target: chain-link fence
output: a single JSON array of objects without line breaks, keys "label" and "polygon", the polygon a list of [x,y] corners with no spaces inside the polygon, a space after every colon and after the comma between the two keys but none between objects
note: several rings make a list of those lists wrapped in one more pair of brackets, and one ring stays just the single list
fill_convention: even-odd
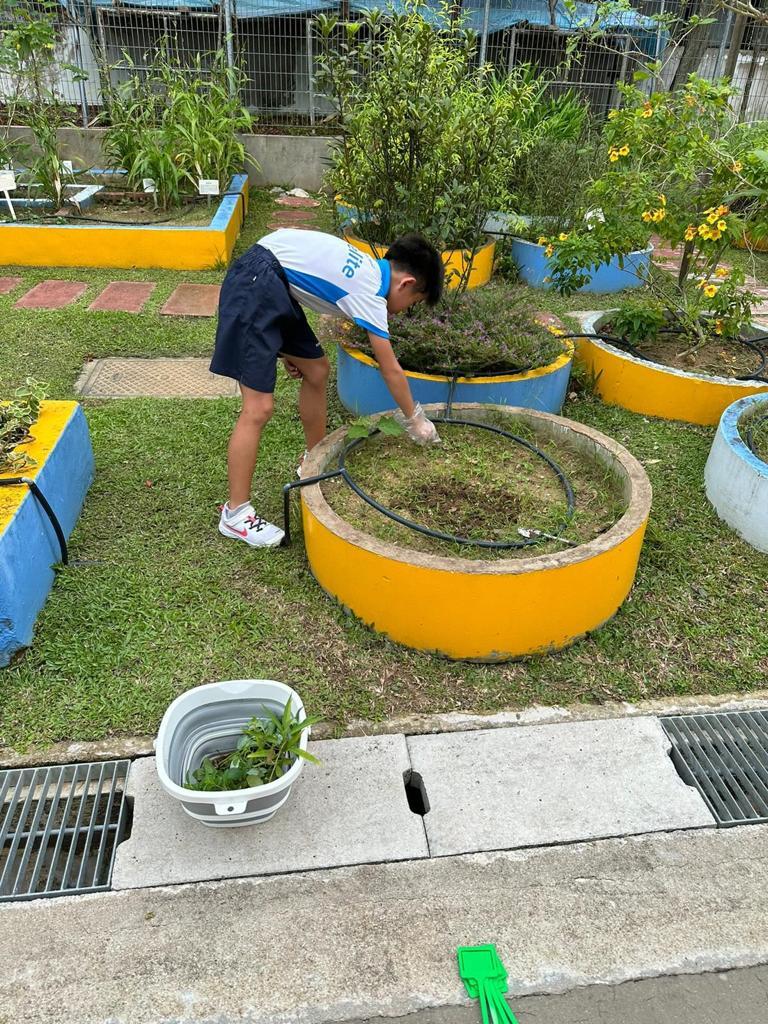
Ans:
[{"label": "chain-link fence", "polygon": [[[344,20],[357,18],[374,5],[387,9],[385,0],[241,0],[60,0],[57,56],[61,69],[57,86],[60,96],[78,108],[83,125],[92,124],[103,108],[105,92],[135,70],[141,72],[161,45],[183,64],[220,49],[243,76],[243,102],[253,113],[258,130],[325,131],[332,128],[332,109],[316,86],[317,14],[335,13]],[[674,28],[657,15],[685,18],[702,6],[699,0],[638,0],[634,8],[603,16],[599,34],[583,30],[595,20],[597,6],[579,0],[566,8],[561,0],[464,0],[460,8],[468,26],[477,33],[477,60],[490,60],[500,71],[525,62],[553,72],[555,89],[574,88],[581,92],[598,115],[617,101],[617,84],[629,78],[638,65],[659,59],[664,63],[662,81],[670,87],[678,71],[696,70],[710,79],[729,73],[738,92],[733,107],[744,121],[768,117],[768,28],[722,9],[694,48],[695,33],[688,33],[682,46],[674,37]],[[0,101],[13,85],[0,77]],[[577,57],[566,63],[564,59],[575,40]],[[85,75],[82,81],[63,65],[81,68]]]}]

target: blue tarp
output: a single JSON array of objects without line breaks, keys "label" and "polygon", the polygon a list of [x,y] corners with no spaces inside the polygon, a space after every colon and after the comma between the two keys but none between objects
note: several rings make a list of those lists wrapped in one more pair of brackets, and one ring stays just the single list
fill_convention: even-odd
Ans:
[{"label": "blue tarp", "polygon": [[[489,15],[489,32],[496,32],[517,24],[527,23],[533,26],[550,26],[549,0],[491,0]],[[300,15],[340,9],[338,0],[232,0],[237,18],[264,18],[280,16]],[[123,0],[117,8],[111,0],[90,0],[92,6],[116,9],[171,10],[188,9],[192,11],[215,12],[220,4],[214,0]],[[562,0],[558,0],[555,10],[555,24],[558,29],[571,31],[593,24],[597,5],[577,0],[573,13],[567,10]],[[655,21],[633,10],[615,12],[599,26],[606,30],[625,30],[634,34],[656,32]],[[485,12],[485,0],[464,0],[462,8],[467,26],[479,32],[483,27]],[[388,8],[403,9],[402,0],[350,0],[350,9],[356,13],[376,8],[384,10]],[[435,20],[440,20],[439,4],[434,2]],[[76,0],[60,0],[65,7],[71,3],[77,7]]]}]

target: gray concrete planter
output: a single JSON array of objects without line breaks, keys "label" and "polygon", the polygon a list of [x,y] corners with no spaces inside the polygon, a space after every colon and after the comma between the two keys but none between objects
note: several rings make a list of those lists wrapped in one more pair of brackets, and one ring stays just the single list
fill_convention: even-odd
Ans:
[{"label": "gray concrete planter", "polygon": [[[200,792],[185,788],[183,784],[190,772],[197,769],[204,758],[233,750],[246,723],[254,716],[264,716],[267,710],[281,715],[289,701],[299,722],[307,717],[300,696],[285,684],[271,680],[235,680],[201,685],[182,694],[167,708],[156,739],[157,768],[159,781],[167,794],[179,802],[186,813],[204,825],[215,827],[240,826],[263,823],[269,820],[287,800],[304,764],[300,757],[281,778],[261,786],[222,792]],[[306,750],[310,732],[308,725],[302,734],[301,749]]]}]

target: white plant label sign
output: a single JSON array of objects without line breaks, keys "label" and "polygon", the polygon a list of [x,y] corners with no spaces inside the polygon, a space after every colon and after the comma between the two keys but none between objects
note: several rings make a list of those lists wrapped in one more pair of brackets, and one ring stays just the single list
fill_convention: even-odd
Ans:
[{"label": "white plant label sign", "polygon": [[62,160],[62,168],[65,173],[72,174],[74,173],[73,162],[69,160]]},{"label": "white plant label sign", "polygon": [[142,185],[144,192],[149,193],[156,193],[156,187],[155,180],[151,178],[144,178],[142,181]]},{"label": "white plant label sign", "polygon": [[14,172],[8,168],[0,170],[0,192],[8,192],[16,189],[16,181]]},{"label": "white plant label sign", "polygon": [[217,196],[220,194],[220,184],[218,179],[198,179],[198,191],[200,195]]}]

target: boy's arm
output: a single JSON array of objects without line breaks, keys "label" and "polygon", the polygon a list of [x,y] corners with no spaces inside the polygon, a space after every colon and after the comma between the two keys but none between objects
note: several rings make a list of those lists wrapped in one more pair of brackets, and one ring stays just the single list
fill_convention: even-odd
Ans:
[{"label": "boy's arm", "polygon": [[390,341],[368,332],[368,336],[374,356],[379,366],[380,371],[390,393],[406,418],[410,418],[413,414],[415,405],[407,379],[394,353]]},{"label": "boy's arm", "polygon": [[440,438],[434,425],[425,415],[419,402],[414,402],[408,381],[395,355],[389,340],[368,332],[370,343],[381,373],[387,387],[403,414],[406,431],[410,438],[418,443],[440,443]]}]

